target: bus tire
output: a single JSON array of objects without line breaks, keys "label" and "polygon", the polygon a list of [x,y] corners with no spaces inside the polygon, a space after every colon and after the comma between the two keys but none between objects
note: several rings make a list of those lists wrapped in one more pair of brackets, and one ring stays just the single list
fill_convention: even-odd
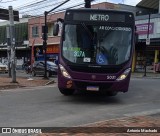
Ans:
[{"label": "bus tire", "polygon": [[108,91],[107,94],[107,96],[115,96],[119,93],[116,91]]},{"label": "bus tire", "polygon": [[76,91],[73,89],[65,89],[59,88],[59,90],[62,94],[66,96],[73,95],[73,93]]}]

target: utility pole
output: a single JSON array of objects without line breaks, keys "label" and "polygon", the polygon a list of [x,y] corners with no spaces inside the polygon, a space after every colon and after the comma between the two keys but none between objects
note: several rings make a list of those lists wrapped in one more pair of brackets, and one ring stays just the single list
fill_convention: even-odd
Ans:
[{"label": "utility pole", "polygon": [[45,17],[44,33],[43,34],[43,43],[44,57],[45,64],[44,75],[44,79],[45,79],[49,78],[47,76],[47,59],[46,55],[47,43],[47,35],[48,31],[47,28],[48,30],[47,23],[47,15],[54,10],[61,6],[71,0],[67,0],[65,1],[59,5],[49,11],[45,11],[44,13]]},{"label": "utility pole", "polygon": [[9,6],[9,14],[10,28],[10,36],[11,50],[11,66],[12,70],[11,68],[12,72],[12,83],[16,83],[17,81],[16,82],[16,77],[15,62],[15,37],[14,22],[13,10],[12,6]]},{"label": "utility pole", "polygon": [[[148,20],[148,24],[147,37],[146,41],[145,54],[145,59],[144,72],[144,77],[146,77],[147,61],[147,46],[150,45],[149,33],[150,29],[150,19],[151,13],[149,11],[149,13],[148,17],[149,15]],[[149,41],[149,42],[148,43],[148,41]]]},{"label": "utility pole", "polygon": [[10,36],[10,28],[8,24],[6,27],[6,32],[7,38],[6,36],[7,40],[7,49],[8,63],[8,72],[10,78],[11,76],[11,59],[10,61],[11,53],[11,49]]},{"label": "utility pole", "polygon": [[85,8],[91,8],[91,2],[95,0],[84,0],[85,4]]},{"label": "utility pole", "polygon": [[91,0],[85,0],[85,8],[91,8]]},{"label": "utility pole", "polygon": [[44,28],[43,41],[44,39],[43,44],[44,55],[45,69],[44,78],[47,79],[48,78],[47,75],[47,59],[46,55],[47,43],[47,39],[48,35],[47,37],[48,30],[47,23],[47,16],[48,12],[45,11],[44,13],[45,17],[45,23]]}]

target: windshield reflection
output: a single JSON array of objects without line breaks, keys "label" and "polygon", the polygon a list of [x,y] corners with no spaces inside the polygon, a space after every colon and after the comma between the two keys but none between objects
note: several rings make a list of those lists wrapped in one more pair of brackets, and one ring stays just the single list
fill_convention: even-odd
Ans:
[{"label": "windshield reflection", "polygon": [[78,24],[80,25],[66,25],[65,28],[65,39],[63,42],[62,53],[64,58],[73,63],[82,64],[86,64],[105,65],[118,65],[123,63],[129,60],[131,52],[131,39],[132,29],[129,27],[122,27],[102,26],[94,26],[82,24]]}]

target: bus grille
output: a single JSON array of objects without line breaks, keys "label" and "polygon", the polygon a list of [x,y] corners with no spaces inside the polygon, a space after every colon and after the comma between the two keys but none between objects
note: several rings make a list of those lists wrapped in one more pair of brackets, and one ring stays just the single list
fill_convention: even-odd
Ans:
[{"label": "bus grille", "polygon": [[87,67],[75,66],[69,66],[72,71],[79,72],[94,73],[118,73],[122,68],[123,67],[119,67],[113,68],[114,67],[110,68],[99,68],[89,67],[91,68]]}]

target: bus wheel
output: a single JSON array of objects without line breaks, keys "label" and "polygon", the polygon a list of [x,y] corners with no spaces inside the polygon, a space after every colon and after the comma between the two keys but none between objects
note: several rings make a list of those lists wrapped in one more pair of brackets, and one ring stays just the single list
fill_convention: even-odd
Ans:
[{"label": "bus wheel", "polygon": [[116,91],[108,91],[107,94],[107,96],[116,96],[118,92]]},{"label": "bus wheel", "polygon": [[64,95],[68,96],[73,94],[75,90],[71,89],[65,89],[59,88],[60,92]]}]

